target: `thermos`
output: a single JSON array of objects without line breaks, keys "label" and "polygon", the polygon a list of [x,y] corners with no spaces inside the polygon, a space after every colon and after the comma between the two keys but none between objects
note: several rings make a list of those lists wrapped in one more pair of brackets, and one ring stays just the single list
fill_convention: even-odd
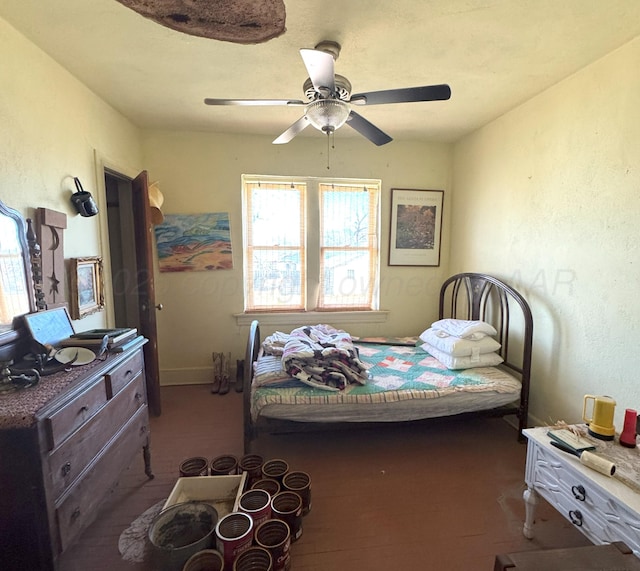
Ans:
[{"label": "thermos", "polygon": [[[615,427],[613,421],[616,403],[614,399],[608,396],[604,396],[584,395],[582,419],[588,424],[588,431],[591,436],[603,440],[613,440],[615,435]],[[587,404],[592,401],[592,409],[591,416],[587,418]]]},{"label": "thermos", "polygon": [[619,437],[620,444],[626,447],[632,448],[636,448],[637,422],[637,412],[633,409],[626,409],[625,414],[623,430]]}]

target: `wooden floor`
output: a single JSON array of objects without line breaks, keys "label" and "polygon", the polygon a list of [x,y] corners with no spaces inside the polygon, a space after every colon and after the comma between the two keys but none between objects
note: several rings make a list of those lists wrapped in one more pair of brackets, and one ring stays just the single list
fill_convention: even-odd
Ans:
[{"label": "wooden floor", "polygon": [[[312,477],[313,510],[304,519],[302,538],[292,546],[292,571],[401,570],[492,571],[495,554],[534,549],[582,546],[590,544],[574,527],[542,500],[538,507],[535,540],[526,540],[521,533],[525,510],[522,498],[526,445],[517,442],[514,429],[500,419],[478,419],[416,426],[405,425],[363,430],[260,437],[256,450],[266,458],[284,458],[292,468],[307,471]],[[61,558],[60,571],[151,570],[150,564],[123,561],[118,550],[118,537],[141,513],[168,496],[178,476],[178,463],[190,456],[214,457],[226,453],[242,456],[242,395],[232,392],[224,396],[210,394],[207,385],[162,388],[162,415],[151,422],[153,481],[145,478],[141,456],[131,465],[89,529]]]}]

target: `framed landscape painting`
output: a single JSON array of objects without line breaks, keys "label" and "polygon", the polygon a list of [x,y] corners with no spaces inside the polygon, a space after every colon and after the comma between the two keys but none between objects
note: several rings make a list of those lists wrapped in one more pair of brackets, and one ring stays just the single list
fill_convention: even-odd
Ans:
[{"label": "framed landscape painting", "polygon": [[439,266],[443,202],[444,190],[391,189],[391,222],[389,256],[389,265],[410,266]]},{"label": "framed landscape painting", "polygon": [[187,215],[177,214],[167,214],[161,224],[155,226],[155,230],[160,272],[175,272],[221,270],[233,268],[233,262],[230,235],[229,214],[224,213],[207,213]]}]

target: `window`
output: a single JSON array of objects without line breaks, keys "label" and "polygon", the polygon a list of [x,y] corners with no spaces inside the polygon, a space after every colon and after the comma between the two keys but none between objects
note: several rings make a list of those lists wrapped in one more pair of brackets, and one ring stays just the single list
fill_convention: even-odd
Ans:
[{"label": "window", "polygon": [[243,217],[245,292],[245,311],[366,310],[378,309],[380,180],[287,178],[243,176]]}]

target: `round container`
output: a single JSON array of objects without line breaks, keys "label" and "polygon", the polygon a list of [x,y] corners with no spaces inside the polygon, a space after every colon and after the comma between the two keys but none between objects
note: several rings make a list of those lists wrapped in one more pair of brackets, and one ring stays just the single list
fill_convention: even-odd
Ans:
[{"label": "round container", "polygon": [[211,462],[211,475],[232,475],[237,474],[238,462],[237,458],[232,455],[224,455],[214,458]]},{"label": "round container", "polygon": [[269,478],[263,478],[258,480],[252,484],[251,489],[262,489],[268,492],[272,496],[278,493],[281,489],[280,483],[276,480]]},{"label": "round container", "polygon": [[287,523],[290,529],[292,542],[298,541],[302,534],[302,499],[297,493],[289,491],[281,491],[272,498],[272,518],[279,519]]},{"label": "round container", "polygon": [[262,466],[262,476],[265,478],[271,478],[276,480],[281,483],[283,476],[289,471],[289,466],[287,462],[281,459],[273,459],[265,462]]},{"label": "round container", "polygon": [[182,571],[223,571],[224,565],[224,560],[221,554],[217,550],[207,549],[208,550],[203,550],[193,555],[188,559],[183,568]]},{"label": "round container", "polygon": [[183,461],[179,466],[180,477],[207,476],[208,474],[208,460],[203,457],[192,457]]},{"label": "round container", "polygon": [[260,489],[252,489],[243,493],[239,500],[239,511],[249,514],[253,519],[254,529],[263,522],[271,518],[271,496],[267,491]]},{"label": "round container", "polygon": [[251,516],[245,513],[239,512],[233,512],[223,517],[218,523],[215,530],[217,550],[223,555],[225,567],[227,570],[231,569],[234,561],[240,554],[251,546],[253,537],[253,522]]},{"label": "round container", "polygon": [[292,472],[288,472],[283,478],[283,489],[297,493],[302,499],[302,512],[303,516],[308,514],[311,509],[311,477],[306,472],[296,471]]},{"label": "round container", "polygon": [[154,563],[154,569],[161,571],[174,571],[182,568],[186,561],[194,554],[202,550],[210,548],[214,540],[218,514],[214,507],[202,502],[193,501],[176,504],[160,512],[151,523],[148,534]]},{"label": "round container", "polygon": [[291,566],[290,545],[291,541],[290,530],[287,523],[278,519],[272,519],[266,521],[259,525],[255,531],[254,538],[256,544],[268,550],[272,558],[274,571],[288,571]]},{"label": "round container", "polygon": [[251,487],[252,483],[256,481],[262,477],[261,469],[263,464],[263,457],[256,454],[249,454],[242,457],[239,461],[239,469],[240,473],[247,472],[247,486]]},{"label": "round container", "polygon": [[269,552],[263,548],[255,546],[253,546],[241,553],[233,563],[233,571],[273,571],[272,558]]}]

